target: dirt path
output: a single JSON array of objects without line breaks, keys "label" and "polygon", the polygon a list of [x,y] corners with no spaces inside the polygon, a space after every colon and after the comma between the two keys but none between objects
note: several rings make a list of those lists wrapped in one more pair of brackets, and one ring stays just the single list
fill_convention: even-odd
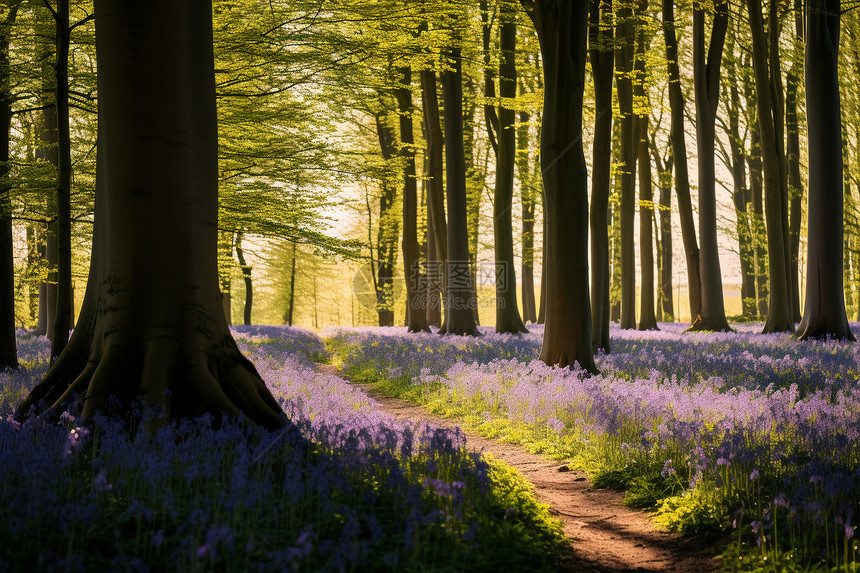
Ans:
[{"label": "dirt path", "polygon": [[[710,557],[708,551],[694,540],[681,539],[674,535],[657,530],[647,516],[622,504],[623,493],[611,490],[591,488],[585,475],[576,471],[569,471],[566,465],[527,452],[520,447],[466,432],[467,447],[476,451],[491,452],[495,457],[516,468],[534,485],[537,498],[551,507],[551,513],[563,521],[565,533],[572,541],[574,555],[569,561],[559,565],[562,571],[608,572],[649,571],[668,571],[705,573],[719,569],[717,561]],[[380,394],[367,385],[358,385],[369,395],[379,402],[384,410],[399,417],[418,422],[428,422],[438,427],[453,428],[457,425],[452,421],[433,414],[420,407],[399,399]],[[320,371],[341,375],[333,366],[320,365]]]}]

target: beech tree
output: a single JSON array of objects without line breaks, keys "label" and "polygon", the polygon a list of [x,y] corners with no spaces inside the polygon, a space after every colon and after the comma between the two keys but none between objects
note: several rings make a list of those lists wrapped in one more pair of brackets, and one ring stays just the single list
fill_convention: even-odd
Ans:
[{"label": "beech tree", "polygon": [[453,47],[448,50],[449,68],[442,73],[442,91],[443,95],[446,186],[448,224],[447,229],[447,260],[446,264],[447,292],[444,322],[440,334],[479,335],[475,318],[477,306],[474,282],[469,262],[468,235],[466,216],[466,179],[465,156],[463,145],[463,122],[462,57],[460,47]]},{"label": "beech tree", "polygon": [[512,206],[516,152],[515,113],[510,102],[516,97],[516,12],[507,0],[502,0],[500,14],[500,63],[499,67],[500,95],[505,103],[498,111],[498,134],[496,172],[494,200],[494,238],[496,273],[496,333],[522,333],[527,332],[519,313],[516,294],[516,276],[514,264],[514,249],[512,229]]},{"label": "beech tree", "polygon": [[420,291],[421,281],[420,275],[417,224],[418,202],[412,113],[413,109],[411,86],[411,68],[407,66],[399,68],[401,86],[396,91],[400,129],[401,155],[405,164],[403,172],[403,230],[402,247],[405,271],[407,299],[406,304],[406,324],[409,332],[429,331],[426,314],[426,299]]},{"label": "beech tree", "polygon": [[621,329],[636,329],[636,279],[634,223],[635,214],[636,164],[638,153],[638,135],[633,106],[633,72],[635,43],[638,17],[633,15],[632,4],[633,0],[625,0],[616,7],[616,87],[620,120],[620,138],[617,142],[620,154],[619,174],[621,191],[620,208],[621,309],[620,323]]},{"label": "beech tree", "polygon": [[591,239],[591,301],[593,348],[594,353],[601,349],[608,353],[610,349],[609,327],[610,317],[609,204],[611,188],[612,140],[612,93],[615,51],[612,45],[614,36],[611,23],[612,9],[612,0],[591,0],[589,18],[589,53],[595,97],[594,135],[592,151],[592,187],[590,213]]},{"label": "beech tree", "polygon": [[55,411],[78,395],[84,419],[100,411],[117,416],[127,411],[139,395],[148,407],[162,408],[167,416],[150,418],[151,428],[173,419],[208,413],[242,416],[258,424],[277,429],[286,423],[280,408],[249,361],[241,355],[227,327],[218,289],[217,252],[217,139],[211,4],[203,0],[157,0],[141,5],[115,0],[95,0],[99,95],[99,158],[92,264],[84,304],[72,339],[46,375],[19,407],[18,418],[27,417],[40,403]]},{"label": "beech tree", "polygon": [[588,214],[587,171],[582,144],[583,99],[588,30],[588,3],[563,0],[521,0],[533,22],[538,35],[544,68],[544,101],[541,137],[541,161],[545,194],[545,219],[547,223],[544,245],[547,293],[547,313],[540,359],[549,365],[570,366],[576,363],[586,371],[596,373],[592,350],[592,342],[588,260]]},{"label": "beech tree", "polygon": [[756,102],[764,178],[765,206],[767,227],[768,281],[769,301],[767,317],[763,333],[794,331],[795,326],[790,309],[791,299],[791,290],[788,278],[790,268],[788,242],[787,183],[785,171],[784,129],[781,74],[778,53],[778,11],[777,0],[772,0],[769,6],[768,29],[765,33],[761,0],[746,0],[752,36],[753,66],[755,76]]},{"label": "beech tree", "polygon": [[809,153],[809,180],[808,245],[806,295],[803,317],[793,337],[800,340],[827,337],[854,340],[848,324],[844,298],[842,258],[843,234],[843,173],[841,113],[838,72],[838,60],[840,29],[840,0],[807,0],[805,67]]},{"label": "beech tree", "polygon": [[705,49],[705,27],[706,11],[701,3],[694,2],[693,31],[694,57],[694,83],[695,87],[699,202],[699,237],[700,241],[699,268],[701,294],[701,306],[699,314],[693,317],[691,331],[730,331],[725,314],[717,232],[715,156],[715,123],[719,99],[720,68],[728,23],[728,0],[718,0],[715,5],[710,41]]},{"label": "beech tree", "polygon": [[10,60],[9,48],[11,31],[21,2],[15,1],[7,4],[5,13],[0,14],[3,19],[0,23],[0,368],[10,367],[17,368],[17,345],[15,335],[14,292],[14,274],[11,194],[11,181],[9,176],[10,136],[12,113],[12,97],[9,80]]},{"label": "beech tree", "polygon": [[678,208],[683,244],[687,266],[688,294],[692,321],[701,313],[701,284],[699,270],[699,249],[693,215],[690,190],[686,140],[684,126],[685,108],[684,98],[681,88],[674,6],[674,0],[662,0],[663,26],[669,82],[668,88],[671,117],[670,137],[675,173],[675,190],[678,201]]}]

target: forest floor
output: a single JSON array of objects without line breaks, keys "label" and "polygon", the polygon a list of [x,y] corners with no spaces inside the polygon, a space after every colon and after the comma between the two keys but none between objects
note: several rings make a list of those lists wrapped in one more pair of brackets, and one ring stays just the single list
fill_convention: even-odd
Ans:
[{"label": "forest floor", "polygon": [[[696,539],[686,539],[657,529],[647,515],[623,504],[623,492],[607,489],[592,488],[586,476],[563,463],[530,453],[519,446],[461,431],[465,434],[467,447],[474,451],[488,453],[520,471],[534,486],[537,499],[549,505],[551,513],[563,522],[564,533],[572,542],[572,554],[567,562],[559,564],[559,571],[594,572],[672,571],[704,573],[719,570],[719,562],[712,557],[713,547]],[[380,404],[384,411],[417,423],[429,423],[437,427],[455,429],[456,423],[403,400],[385,395],[373,389],[372,385],[356,384]],[[320,364],[317,370],[346,378],[335,366]]]}]

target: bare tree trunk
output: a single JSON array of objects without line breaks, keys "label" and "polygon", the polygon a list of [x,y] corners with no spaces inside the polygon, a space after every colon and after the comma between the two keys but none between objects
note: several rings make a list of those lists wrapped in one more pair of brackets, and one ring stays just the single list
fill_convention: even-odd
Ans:
[{"label": "bare tree trunk", "polygon": [[[441,292],[441,299],[447,301],[447,292],[445,267],[448,258],[447,243],[447,225],[444,207],[443,135],[440,120],[436,76],[432,70],[421,70],[422,102],[427,150],[427,160],[428,170],[426,183],[428,210],[428,240],[432,242],[432,257],[428,256],[427,276],[428,286],[431,290],[429,303],[432,307],[435,294]],[[444,329],[444,321],[441,317],[441,301],[429,312],[439,315]],[[435,322],[428,317],[430,324]],[[439,325],[438,319],[435,324]]]},{"label": "bare tree trunk", "polygon": [[99,412],[116,416],[126,416],[139,395],[146,407],[164,409],[165,417],[153,416],[143,422],[150,432],[171,420],[208,413],[245,418],[274,429],[285,425],[282,411],[250,362],[241,355],[226,325],[218,289],[217,252],[217,130],[212,44],[211,3],[201,0],[176,3],[171,0],[158,0],[134,5],[118,0],[95,0],[99,89],[99,161],[92,266],[82,312],[71,340],[42,381],[29,394],[18,411],[18,418],[26,418],[43,399],[55,413],[77,395],[82,402],[83,420]]},{"label": "bare tree trunk", "polygon": [[292,244],[291,268],[290,275],[289,298],[289,304],[286,318],[288,326],[293,326],[294,322],[295,296],[296,261],[296,249],[297,245],[294,241]]},{"label": "bare tree trunk", "polygon": [[469,261],[468,234],[466,215],[466,185],[465,158],[463,144],[462,81],[462,61],[460,48],[450,48],[448,56],[449,69],[442,73],[442,88],[444,109],[447,203],[448,224],[447,233],[447,251],[448,257],[446,266],[447,286],[447,299],[445,307],[445,324],[440,332],[461,335],[479,335],[475,318],[477,304]]},{"label": "bare tree trunk", "polygon": [[242,246],[243,236],[243,232],[239,231],[236,236],[235,250],[242,274],[245,287],[245,301],[243,315],[243,325],[252,325],[251,318],[253,305],[252,270],[251,266],[246,263]]},{"label": "bare tree trunk", "polygon": [[9,176],[10,138],[12,115],[12,95],[9,91],[8,75],[10,67],[9,46],[12,26],[16,19],[20,1],[14,1],[7,4],[6,19],[0,23],[0,368],[18,368],[17,345],[15,333],[14,274],[13,243],[11,207],[11,181]]},{"label": "bare tree trunk", "polygon": [[675,171],[675,189],[679,207],[679,214],[687,266],[688,291],[692,323],[701,312],[701,285],[699,267],[699,249],[693,215],[688,172],[686,139],[684,128],[684,97],[681,90],[680,76],[673,0],[662,0],[662,10],[669,81],[668,87],[671,116],[671,141]]},{"label": "bare tree trunk", "polygon": [[789,205],[789,280],[792,287],[791,311],[793,322],[801,321],[801,314],[799,294],[799,254],[802,217],[803,184],[801,176],[798,104],[799,75],[803,65],[801,53],[803,38],[802,12],[798,1],[796,2],[797,14],[795,19],[796,35],[792,65],[787,75],[786,88],[786,124],[787,138],[786,151]]},{"label": "bare tree trunk", "polygon": [[638,121],[640,132],[640,140],[638,148],[639,158],[640,222],[640,255],[642,282],[640,300],[640,318],[638,326],[638,330],[658,330],[656,318],[654,296],[655,290],[653,240],[652,236],[653,200],[653,191],[651,165],[649,153],[648,115]]},{"label": "bare tree trunk", "polygon": [[807,32],[805,78],[809,140],[809,180],[808,257],[805,306],[803,318],[793,338],[801,339],[831,337],[841,339],[854,340],[848,324],[844,300],[842,264],[843,222],[843,189],[841,123],[841,107],[838,76],[838,57],[840,26],[840,4],[838,0],[826,0],[819,2],[808,0],[807,5]]},{"label": "bare tree trunk", "polygon": [[[394,326],[394,321],[393,279],[399,233],[399,228],[394,210],[396,199],[396,189],[387,179],[383,179],[381,186],[377,240],[377,248],[376,289],[378,322],[379,326]],[[382,155],[387,162],[394,159],[396,152],[396,138],[393,130],[384,117],[384,111],[376,115],[376,127]]]},{"label": "bare tree trunk", "polygon": [[532,170],[529,154],[529,125],[530,117],[527,112],[521,111],[519,115],[519,126],[517,132],[517,168],[520,184],[522,211],[522,262],[521,295],[523,307],[523,322],[535,323],[537,319],[534,283],[534,240],[535,208],[537,192],[533,185]]},{"label": "bare tree trunk", "polygon": [[619,143],[621,155],[620,169],[621,187],[620,217],[621,281],[621,314],[620,325],[622,329],[636,329],[636,273],[634,223],[635,215],[636,164],[638,148],[637,142],[638,136],[633,107],[633,85],[632,78],[634,59],[634,48],[636,27],[632,10],[628,4],[622,4],[616,9],[617,21],[616,37],[617,43],[615,60],[616,70],[616,84],[620,121],[621,138]]},{"label": "bare tree trunk", "polygon": [[779,71],[774,65],[777,61],[775,32],[777,12],[775,4],[776,0],[772,0],[770,14],[770,49],[764,27],[761,0],[747,0],[753,44],[753,65],[755,76],[758,124],[761,135],[761,149],[764,172],[764,183],[766,207],[769,281],[769,309],[763,333],[794,331],[794,323],[790,312],[791,290],[788,282],[787,215],[784,168],[785,162],[783,150],[779,140],[779,133],[782,120],[779,97],[773,102],[773,89],[779,85],[778,79]]},{"label": "bare tree trunk", "polygon": [[396,91],[400,127],[401,155],[404,160],[403,232],[402,245],[406,282],[406,324],[408,332],[430,331],[426,321],[426,298],[422,296],[422,290],[417,232],[417,218],[418,208],[416,171],[412,114],[413,108],[411,89],[411,69],[407,66],[399,68],[401,86]]},{"label": "bare tree trunk", "polygon": [[589,50],[595,95],[594,137],[592,151],[592,190],[590,215],[592,276],[591,280],[592,346],[595,353],[601,349],[606,353],[610,352],[609,324],[610,320],[610,270],[609,247],[609,199],[611,187],[612,139],[612,92],[614,67],[613,32],[611,23],[612,9],[612,0],[590,0],[590,11]]},{"label": "bare tree trunk", "polygon": [[[512,224],[512,208],[516,147],[514,126],[515,122],[514,109],[502,105],[499,109],[499,127],[494,200],[494,230],[496,266],[496,313],[495,328],[497,333],[523,333],[527,332],[519,313],[516,294],[516,276],[514,264],[514,250]],[[502,3],[500,15],[500,58],[499,73],[501,98],[511,100],[516,97],[516,13],[510,4]]]},{"label": "bare tree trunk", "polygon": [[700,313],[694,319],[690,329],[694,331],[731,331],[725,313],[717,233],[715,183],[715,122],[719,99],[720,68],[728,21],[728,7],[727,0],[716,1],[710,40],[706,55],[705,40],[705,8],[699,3],[694,4],[693,28],[694,58],[694,74],[698,161],[699,205],[699,228],[700,250],[699,273],[702,292]]},{"label": "bare tree trunk", "polygon": [[587,170],[582,147],[582,111],[588,29],[588,4],[584,2],[573,3],[566,0],[522,1],[537,30],[544,67],[544,96],[541,156],[546,204],[545,266],[547,270],[547,313],[540,359],[549,365],[570,366],[576,363],[586,371],[596,373],[597,369],[593,361],[588,261],[588,205]]},{"label": "bare tree trunk", "polygon": [[742,111],[738,86],[739,82],[736,59],[733,53],[736,42],[736,26],[732,28],[730,54],[726,61],[729,97],[726,105],[729,125],[728,135],[731,153],[731,167],[733,182],[733,191],[732,196],[736,214],[736,225],[741,276],[742,317],[749,319],[756,315],[755,258],[751,225],[752,218],[750,212],[752,200],[746,177],[746,153],[740,130],[740,115]]},{"label": "bare tree trunk", "polygon": [[658,247],[660,283],[659,289],[662,312],[662,321],[674,322],[673,267],[671,211],[671,197],[673,162],[671,148],[663,160],[652,135],[650,142],[651,153],[658,171],[659,203],[659,218],[658,225],[660,233],[660,239]]}]

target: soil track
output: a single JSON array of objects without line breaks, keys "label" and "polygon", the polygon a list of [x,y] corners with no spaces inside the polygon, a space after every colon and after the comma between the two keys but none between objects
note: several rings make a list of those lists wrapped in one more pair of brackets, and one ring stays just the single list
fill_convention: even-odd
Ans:
[{"label": "soil track", "polygon": [[[492,453],[495,457],[516,468],[534,485],[536,496],[540,501],[549,505],[552,514],[563,521],[565,533],[572,542],[572,557],[558,566],[560,571],[595,572],[671,571],[704,573],[719,570],[719,564],[711,555],[710,549],[694,539],[685,539],[656,529],[646,514],[622,505],[623,493],[613,490],[592,488],[585,475],[577,471],[570,471],[566,465],[526,451],[521,447],[465,432],[467,447],[472,450]],[[382,405],[383,410],[402,418],[421,423],[426,422],[439,427],[452,429],[457,426],[453,421],[433,414],[421,407],[377,392],[368,385],[356,384]],[[319,371],[342,376],[334,366],[319,364]]]}]

